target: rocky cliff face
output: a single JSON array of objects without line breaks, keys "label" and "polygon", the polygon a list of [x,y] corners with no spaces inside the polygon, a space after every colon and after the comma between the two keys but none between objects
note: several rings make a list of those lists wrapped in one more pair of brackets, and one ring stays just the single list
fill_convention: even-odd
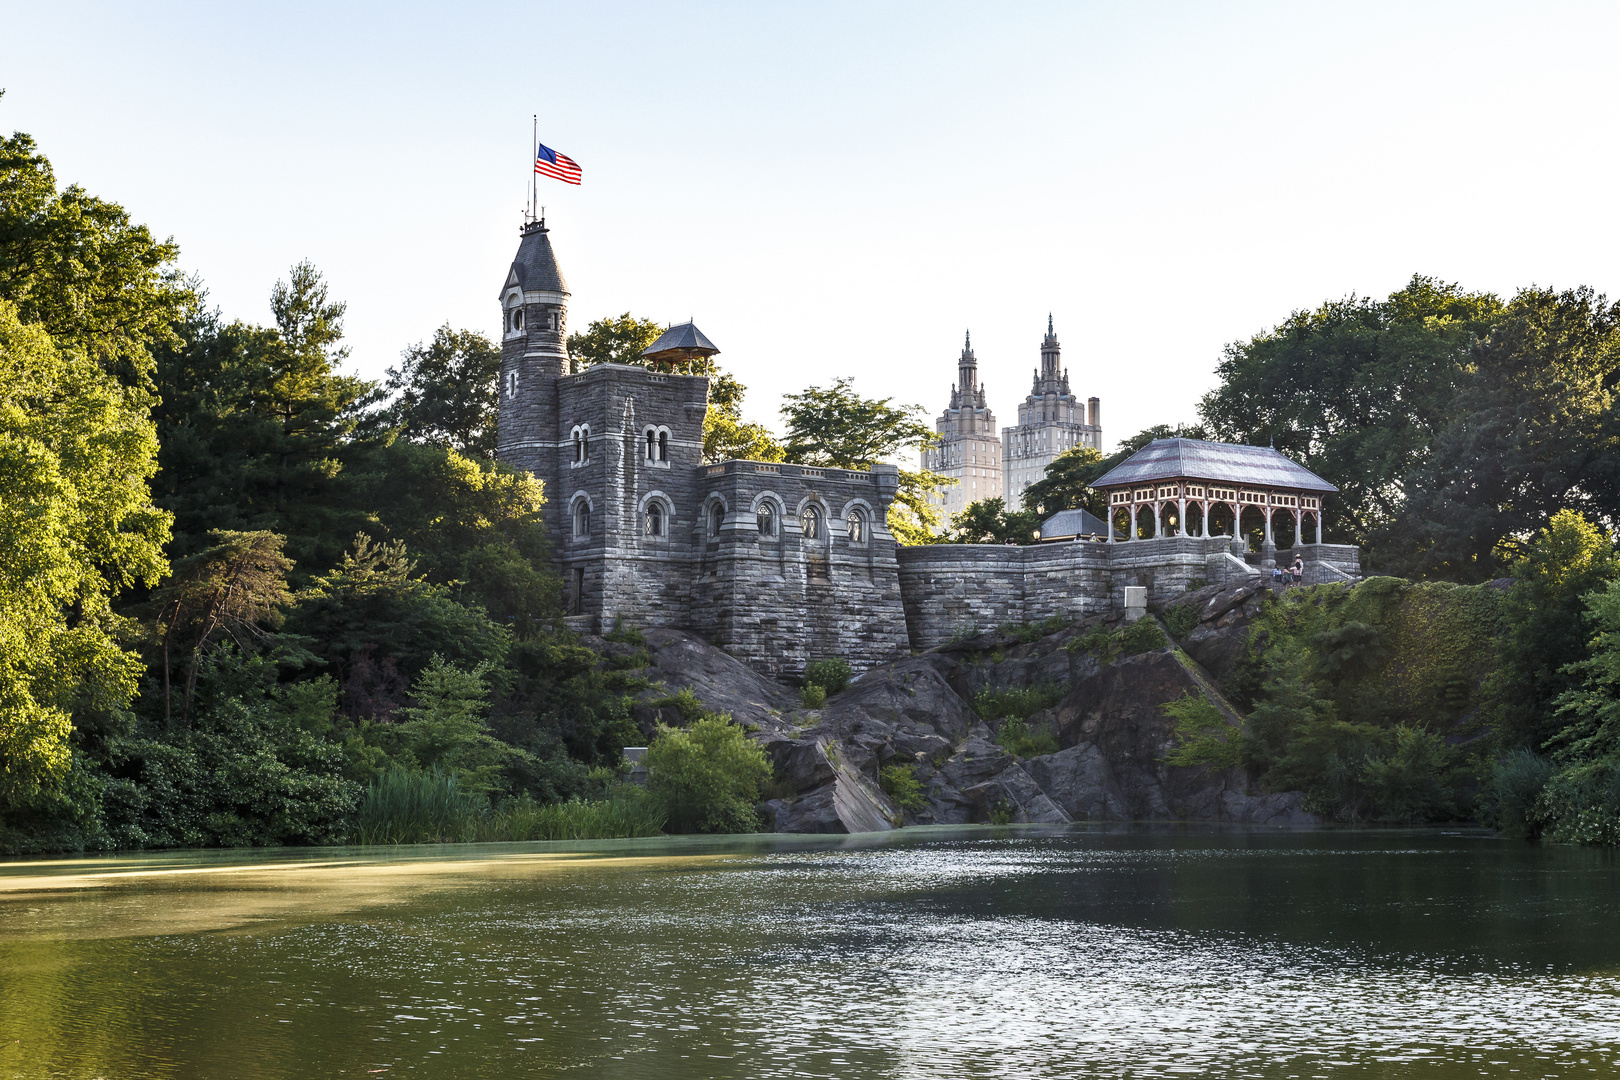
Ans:
[{"label": "rocky cliff face", "polygon": [[[1252,792],[1242,771],[1170,766],[1163,761],[1175,746],[1173,728],[1161,705],[1191,693],[1209,699],[1235,724],[1241,719],[1221,695],[1217,683],[1245,653],[1249,623],[1262,601],[1255,586],[1224,590],[1218,586],[1183,595],[1152,614],[1177,627],[1197,621],[1181,642],[1122,657],[1082,643],[1098,640],[1094,630],[1118,630],[1120,615],[1098,616],[1037,637],[1034,632],[990,632],[871,670],[813,712],[801,707],[799,690],[768,680],[690,633],[662,628],[645,632],[654,665],[641,673],[665,689],[645,692],[636,716],[649,736],[657,720],[675,720],[672,708],[656,700],[686,686],[711,710],[725,712],[750,730],[770,757],[788,793],[762,805],[769,823],[781,832],[852,832],[890,829],[903,824],[1022,821],[1189,819],[1266,823],[1310,823],[1297,793],[1267,794]],[[995,743],[995,726],[978,716],[972,702],[984,691],[1039,690],[1055,703],[1029,717],[1029,726],[1053,734],[1058,751],[1021,759]],[[895,764],[910,765],[923,787],[925,805],[919,810],[900,811],[881,790],[880,769]],[[627,655],[629,647],[596,641],[605,653]]]}]

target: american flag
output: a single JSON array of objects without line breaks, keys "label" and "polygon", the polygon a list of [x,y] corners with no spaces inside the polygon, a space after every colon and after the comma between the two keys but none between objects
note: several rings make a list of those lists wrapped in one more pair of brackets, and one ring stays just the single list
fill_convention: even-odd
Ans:
[{"label": "american flag", "polygon": [[581,169],[572,159],[541,144],[538,149],[535,165],[535,172],[570,184],[579,185],[581,181]]}]

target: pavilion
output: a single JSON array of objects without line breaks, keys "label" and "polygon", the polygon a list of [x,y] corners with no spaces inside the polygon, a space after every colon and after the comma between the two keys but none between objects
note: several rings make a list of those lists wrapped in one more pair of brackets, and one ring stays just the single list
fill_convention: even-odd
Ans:
[{"label": "pavilion", "polygon": [[[1091,485],[1106,494],[1108,507],[1107,535],[1110,541],[1117,540],[1116,521],[1123,513],[1131,524],[1123,540],[1137,540],[1145,514],[1151,513],[1154,538],[1170,535],[1239,538],[1245,512],[1262,518],[1265,544],[1274,544],[1273,515],[1286,514],[1293,520],[1295,544],[1303,543],[1303,527],[1307,516],[1314,523],[1315,543],[1322,543],[1321,509],[1323,496],[1339,489],[1272,448],[1171,437],[1151,442]],[[1212,532],[1212,520],[1230,514],[1230,532]],[[1189,511],[1196,511],[1198,531],[1190,531]]]}]

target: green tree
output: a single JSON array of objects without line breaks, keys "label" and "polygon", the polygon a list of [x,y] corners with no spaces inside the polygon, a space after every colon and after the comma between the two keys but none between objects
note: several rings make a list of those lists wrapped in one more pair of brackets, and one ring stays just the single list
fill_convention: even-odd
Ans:
[{"label": "green tree", "polygon": [[132,223],[123,207],[95,198],[76,185],[58,192],[54,170],[29,135],[18,133],[0,141],[0,298],[15,303],[18,322],[40,325],[60,349],[81,354],[128,387],[146,387],[151,376],[151,349],[174,341],[172,328],[191,300],[190,287],[172,268],[179,251],[172,241],[157,241],[145,226]]},{"label": "green tree", "polygon": [[387,728],[390,742],[397,746],[412,765],[425,771],[438,771],[455,775],[464,790],[488,796],[501,786],[501,772],[523,756],[522,751],[493,737],[489,729],[487,718],[490,691],[486,681],[494,668],[488,661],[464,670],[435,654],[417,678],[410,693],[415,704],[399,709],[400,720]]},{"label": "green tree", "polygon": [[402,352],[400,367],[387,369],[384,390],[394,398],[382,414],[408,440],[449,448],[471,457],[492,461],[495,456],[501,349],[480,332],[454,330],[447,324],[437,329],[431,342],[411,345]]},{"label": "green tree", "polygon": [[161,550],[168,537],[169,517],[152,505],[147,483],[155,468],[156,440],[147,414],[150,398],[144,390],[121,385],[76,344],[58,348],[42,325],[24,325],[14,302],[0,300],[0,800],[25,800],[66,775],[70,763],[69,738],[74,714],[121,709],[135,693],[140,661],[118,642],[126,624],[110,609],[111,596],[138,583],[153,585],[168,571]]},{"label": "green tree", "polygon": [[1444,427],[1471,360],[1473,346],[1503,308],[1497,296],[1464,292],[1459,286],[1417,276],[1385,301],[1353,297],[1295,313],[1279,327],[1228,346],[1216,371],[1221,383],[1202,400],[1201,413],[1215,439],[1270,444],[1337,485],[1341,492],[1326,501],[1326,532],[1368,545],[1400,516],[1405,500],[1404,478],[1428,454],[1433,433]]},{"label": "green tree", "polygon": [[649,366],[641,355],[665,330],[656,321],[636,317],[626,311],[621,316],[592,320],[584,333],[570,334],[567,340],[567,350],[575,372],[602,362],[641,366]]},{"label": "green tree", "polygon": [[283,554],[284,537],[266,532],[242,533],[216,529],[211,535],[214,545],[178,563],[171,581],[153,595],[153,605],[158,611],[156,636],[161,650],[164,719],[171,720],[173,656],[177,652],[188,657],[183,710],[189,717],[199,671],[209,651],[221,640],[228,640],[242,653],[253,653],[265,639],[267,629],[280,621],[281,611],[293,601],[286,579],[293,565]]},{"label": "green tree", "polygon": [[[852,380],[840,377],[831,388],[810,387],[800,394],[788,394],[782,410],[788,431],[784,460],[799,464],[864,470],[907,449],[919,449],[938,438],[925,421],[926,414],[920,405],[895,406],[892,398],[866,399],[851,389]],[[952,480],[931,472],[900,469],[898,494],[886,517],[889,530],[901,544],[931,543],[940,520],[939,510],[928,498]]]},{"label": "green tree", "polygon": [[1500,748],[1539,750],[1565,725],[1555,714],[1555,702],[1573,700],[1566,697],[1582,684],[1580,662],[1585,661],[1602,606],[1595,608],[1585,599],[1602,593],[1620,574],[1613,537],[1574,511],[1557,512],[1512,563],[1513,587],[1503,599],[1502,623],[1493,670],[1486,685],[1487,710],[1495,740]]},{"label": "green tree", "polygon": [[647,753],[648,789],[665,804],[670,832],[756,832],[760,824],[755,808],[761,784],[771,776],[771,767],[763,751],[726,715],[701,718],[686,731],[661,726]]},{"label": "green tree", "polygon": [[1104,519],[1107,511],[1106,496],[1089,486],[1104,473],[1100,467],[1104,459],[1099,451],[1091,447],[1077,446],[1063,452],[1046,467],[1043,478],[1030,485],[1022,494],[1022,503],[1044,517],[1069,509],[1084,509]]},{"label": "green tree", "polygon": [[341,344],[344,305],[331,300],[318,272],[305,261],[271,291],[274,330],[223,321],[196,303],[180,326],[180,344],[159,351],[157,381],[165,400],[154,413],[162,446],[155,501],[176,514],[174,554],[184,556],[207,546],[209,530],[267,531],[286,536],[288,552],[303,573],[335,563],[347,538],[365,526],[364,508],[356,505],[342,477],[354,457],[372,444],[354,437],[361,416],[375,401],[375,386],[338,370],[348,351]]},{"label": "green tree", "polygon": [[1034,511],[1007,511],[1000,496],[990,499],[973,502],[952,517],[950,530],[943,539],[946,543],[969,544],[1009,544],[1028,545],[1036,542],[1035,532],[1040,523],[1040,518]]}]

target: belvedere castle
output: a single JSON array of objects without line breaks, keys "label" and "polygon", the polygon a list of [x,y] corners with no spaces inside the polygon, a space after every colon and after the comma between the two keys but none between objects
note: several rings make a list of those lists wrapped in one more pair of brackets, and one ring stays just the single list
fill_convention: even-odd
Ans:
[{"label": "belvedere castle", "polygon": [[[885,463],[863,471],[744,461],[702,462],[702,431],[708,398],[708,378],[678,373],[682,364],[720,352],[691,322],[671,328],[643,354],[659,368],[603,363],[572,375],[566,350],[568,289],[543,220],[526,225],[500,293],[503,322],[498,454],[507,464],[532,472],[546,487],[545,519],[567,593],[569,621],[578,630],[607,630],[619,618],[638,626],[673,626],[699,633],[766,675],[793,677],[813,658],[842,656],[858,671],[944,642],[955,632],[1059,615],[1076,618],[1184,591],[1193,584],[1256,580],[1276,558],[1273,519],[1284,519],[1312,582],[1359,576],[1359,550],[1320,542],[1320,499],[1335,488],[1273,450],[1172,439],[1152,444],[1097,483],[1111,503],[1106,524],[1076,510],[1054,517],[1035,546],[945,545],[899,548],[885,526],[886,513],[898,490],[898,469]],[[1020,421],[1096,434],[1096,398],[1084,423],[1064,412],[1078,408],[1057,365],[1057,341],[1049,328],[1030,416]],[[972,374],[971,347],[964,350],[961,382],[952,409],[993,424]],[[1247,536],[1263,520],[1265,538],[1256,546]]]}]

